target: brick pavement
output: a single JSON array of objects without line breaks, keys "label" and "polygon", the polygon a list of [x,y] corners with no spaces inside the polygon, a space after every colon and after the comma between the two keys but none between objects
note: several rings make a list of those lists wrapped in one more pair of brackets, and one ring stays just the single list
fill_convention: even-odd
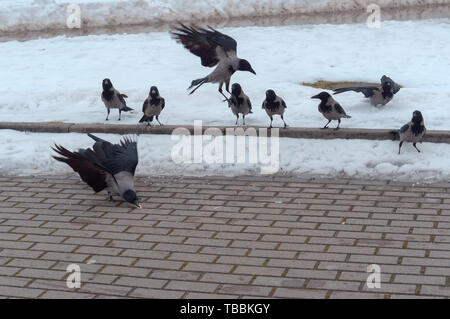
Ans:
[{"label": "brick pavement", "polygon": [[[342,298],[387,298],[450,297],[450,183],[422,185],[384,181],[301,179],[277,177],[219,177],[197,178],[166,177],[140,177],[136,186],[144,208],[139,211],[121,202],[109,203],[106,194],[95,194],[72,174],[68,176],[0,177],[0,298],[104,298],[125,297],[174,298],[244,298],[259,297]],[[66,266],[76,262],[81,268],[81,289],[69,289],[66,285]],[[381,266],[381,289],[370,289],[366,287],[367,266],[374,263]]]}]

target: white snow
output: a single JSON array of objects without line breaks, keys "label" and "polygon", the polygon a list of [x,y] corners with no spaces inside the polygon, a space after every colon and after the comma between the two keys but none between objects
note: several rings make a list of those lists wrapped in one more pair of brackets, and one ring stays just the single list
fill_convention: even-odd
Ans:
[{"label": "white snow", "polygon": [[[337,100],[353,118],[343,120],[342,127],[384,128],[398,128],[409,120],[413,111],[417,109],[422,111],[428,129],[447,129],[450,118],[447,105],[450,98],[450,43],[447,38],[450,33],[450,19],[435,20],[383,22],[380,29],[368,29],[365,24],[339,25],[312,25],[273,27],[226,28],[221,30],[237,39],[239,56],[248,59],[256,71],[256,76],[248,72],[237,72],[233,76],[232,82],[239,82],[253,103],[254,113],[247,117],[247,125],[269,125],[269,119],[261,107],[265,90],[271,88],[284,98],[288,106],[284,117],[290,126],[321,127],[327,122],[317,110],[318,101],[309,98],[321,90],[300,85],[301,82],[313,82],[320,79],[335,81],[346,80],[377,82],[384,73],[404,86],[388,105],[376,108],[371,106],[362,94],[351,92],[336,95]],[[166,124],[193,124],[193,120],[203,120],[205,125],[233,125],[236,119],[218,92],[216,84],[206,84],[189,96],[186,90],[192,80],[208,74],[212,69],[200,66],[200,60],[173,40],[166,31],[145,34],[121,35],[93,35],[70,38],[62,36],[53,38],[21,42],[11,41],[0,43],[0,96],[0,121],[34,121],[105,122],[106,110],[100,98],[102,80],[107,77],[111,79],[115,87],[129,96],[128,103],[135,111],[123,114],[122,121],[118,122],[118,110],[112,110],[109,123],[137,123],[141,116],[142,105],[151,85],[157,85],[167,104],[159,119]],[[281,122],[277,117],[275,121],[279,126]]]},{"label": "white snow", "polygon": [[[448,180],[450,176],[450,165],[444,159],[448,158],[450,153],[450,145],[444,144],[423,143],[418,145],[422,152],[418,153],[410,144],[404,144],[401,155],[397,154],[399,142],[387,141],[340,140],[325,140],[280,138],[280,169],[277,174],[292,176],[306,176],[348,177],[403,180],[422,182],[441,180]],[[49,148],[55,143],[60,144],[71,150],[93,146],[93,141],[85,134],[72,133],[68,134],[26,133],[8,130],[0,131],[2,137],[3,145],[0,155],[0,175],[22,175],[26,176],[44,174],[75,174],[68,165],[55,161],[50,155],[57,155]],[[260,174],[262,162],[241,164],[236,162],[220,164],[208,163],[204,160],[200,163],[175,163],[171,157],[172,149],[180,141],[171,139],[170,135],[142,135],[137,137],[138,143],[139,162],[136,175],[224,175],[231,176]],[[94,134],[113,143],[118,143],[122,136],[109,134]],[[212,141],[203,141],[204,159],[207,153],[206,146]],[[247,150],[251,147],[248,143]]]},{"label": "white snow", "polygon": [[[374,108],[359,94],[351,92],[337,95],[337,99],[352,118],[343,120],[341,127],[384,128],[398,128],[410,119],[414,110],[421,109],[428,130],[448,129],[450,114],[447,107],[450,96],[450,79],[448,75],[450,64],[450,19],[411,21],[381,21],[381,29],[369,29],[365,24],[339,25],[309,25],[274,27],[224,28],[220,30],[237,39],[239,56],[248,59],[257,73],[237,72],[233,77],[233,82],[239,82],[253,102],[254,112],[245,119],[248,125],[266,126],[270,121],[261,107],[265,90],[272,88],[288,102],[285,118],[289,125],[303,127],[321,127],[327,122],[317,110],[318,101],[309,99],[321,90],[300,85],[301,82],[313,82],[321,79],[335,81],[347,80],[377,82],[384,73],[403,86],[392,102],[383,107]],[[186,89],[192,80],[208,74],[211,70],[200,65],[200,61],[172,39],[166,31],[129,35],[97,35],[0,42],[0,121],[48,121],[104,123],[106,110],[100,98],[102,80],[108,76],[116,88],[129,96],[128,104],[135,111],[122,114],[122,122],[117,122],[118,112],[112,111],[109,123],[137,123],[141,115],[141,107],[151,85],[157,85],[167,104],[159,119],[166,124],[192,125],[195,120],[203,120],[204,125],[234,125],[235,118],[217,91],[217,84],[206,84],[192,95],[187,95]],[[376,178],[422,181],[448,180],[450,173],[450,145],[426,143],[419,145],[423,152],[419,153],[408,144],[404,145],[401,155],[397,155],[398,142],[387,141],[337,140],[318,140],[280,138],[280,174],[285,175]],[[71,168],[52,159],[50,146],[55,142],[73,150],[92,145],[92,140],[83,134],[34,134],[1,130],[0,175],[24,175],[72,173]],[[226,175],[260,174],[261,164],[174,163],[170,155],[176,142],[165,136],[141,135],[138,142],[140,159],[137,174]],[[146,19],[152,18],[144,8],[153,3],[160,8],[153,13],[162,19],[179,18],[181,13],[173,8],[183,8],[183,15],[195,19],[220,14],[227,4],[240,2],[231,0],[200,2],[205,7],[188,6],[182,1],[117,1],[97,2],[85,0],[84,5],[97,9],[87,10],[92,17],[92,23],[119,24],[128,19],[139,22],[139,14]],[[63,6],[66,1],[40,1],[0,2],[0,27],[34,29],[58,27],[58,23],[65,20],[65,15],[54,11],[54,7]],[[368,1],[256,1],[245,0],[238,11],[244,15],[274,13],[282,5],[292,11],[303,4],[309,10],[330,4],[337,6],[358,6]],[[107,140],[118,142],[121,136],[98,134]],[[282,125],[277,117],[274,125]],[[416,0],[393,2],[412,3]]]},{"label": "white snow", "polygon": [[0,30],[5,32],[32,31],[67,28],[66,21],[71,12],[67,12],[68,5],[79,4],[83,26],[94,27],[125,25],[150,24],[155,25],[179,20],[190,21],[251,17],[274,16],[285,14],[296,14],[326,12],[341,12],[351,10],[365,10],[369,4],[375,3],[384,8],[418,6],[416,5],[446,4],[449,0],[293,0],[207,0],[199,1],[177,0],[132,0],[128,1],[108,0],[5,0],[0,2]]}]

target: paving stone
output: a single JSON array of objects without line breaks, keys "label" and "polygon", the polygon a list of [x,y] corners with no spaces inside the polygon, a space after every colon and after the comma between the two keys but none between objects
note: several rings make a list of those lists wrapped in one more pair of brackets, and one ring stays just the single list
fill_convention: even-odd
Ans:
[{"label": "paving stone", "polygon": [[217,273],[207,273],[199,280],[207,282],[213,282],[221,284],[249,284],[253,277],[252,275],[240,275]]},{"label": "paving stone", "polygon": [[160,288],[166,284],[168,280],[150,279],[147,278],[137,277],[121,276],[116,282],[115,280],[115,285],[127,286],[132,287],[153,288]]},{"label": "paving stone", "polygon": [[292,298],[297,298],[318,299],[323,299],[325,298],[327,294],[327,290],[302,289],[288,288],[277,288],[273,296],[273,297]]},{"label": "paving stone", "polygon": [[[450,276],[450,185],[439,184],[413,185],[407,182],[317,179],[260,176],[230,177],[139,177],[136,186],[145,208],[137,211],[125,203],[109,203],[103,195],[93,194],[92,190],[77,178],[60,176],[34,178],[20,177],[0,178],[6,185],[0,185],[0,296],[16,298],[259,298],[437,298],[450,297],[450,290],[446,285]],[[68,289],[65,282],[67,264],[76,263],[81,267],[82,289]],[[381,289],[369,289],[365,283],[368,276],[367,267],[370,263],[381,266]]]},{"label": "paving stone", "polygon": [[91,299],[95,297],[95,294],[90,294],[77,292],[57,291],[47,291],[39,298],[44,299]]},{"label": "paving stone", "polygon": [[4,286],[0,286],[0,296],[12,297],[31,298],[35,298],[42,294],[42,293],[46,291],[41,289],[36,289],[17,287]]},{"label": "paving stone", "polygon": [[158,299],[177,299],[181,298],[184,294],[184,291],[176,291],[164,289],[165,290],[159,289],[152,289],[138,288],[134,290],[129,294],[129,295],[133,297],[143,298]]},{"label": "paving stone", "polygon": [[18,274],[16,276],[28,278],[49,279],[61,280],[67,273],[65,271],[55,270],[45,270],[39,269],[28,268],[24,269]]},{"label": "paving stone", "polygon": [[218,286],[218,284],[213,283],[209,283],[199,282],[189,281],[171,280],[168,285],[164,288],[175,290],[191,291],[204,292],[214,292]]},{"label": "paving stone", "polygon": [[223,284],[221,287],[218,291],[220,293],[229,294],[233,294],[259,296],[269,296],[270,293],[272,289],[272,287],[268,287],[249,285],[248,285]]}]

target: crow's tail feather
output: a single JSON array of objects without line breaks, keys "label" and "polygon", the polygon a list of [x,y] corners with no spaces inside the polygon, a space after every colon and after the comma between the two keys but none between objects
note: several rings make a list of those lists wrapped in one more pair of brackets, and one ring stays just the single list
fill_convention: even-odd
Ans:
[{"label": "crow's tail feather", "polygon": [[400,138],[400,134],[399,130],[392,130],[388,132],[393,135],[392,136],[392,137],[394,141]]},{"label": "crow's tail feather", "polygon": [[153,116],[147,117],[149,116],[144,115],[143,116],[139,121],[139,123],[146,122],[151,122],[153,120]]},{"label": "crow's tail feather", "polygon": [[86,134],[95,141],[98,142],[98,141],[102,141],[103,140],[95,136],[90,133]]},{"label": "crow's tail feather", "polygon": [[133,110],[133,109],[127,106],[125,106],[125,107],[121,109],[121,111],[126,112]]}]

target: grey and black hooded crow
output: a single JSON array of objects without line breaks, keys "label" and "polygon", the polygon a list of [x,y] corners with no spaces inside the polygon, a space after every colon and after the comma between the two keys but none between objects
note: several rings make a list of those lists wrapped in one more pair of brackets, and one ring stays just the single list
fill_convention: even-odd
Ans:
[{"label": "grey and black hooded crow", "polygon": [[143,104],[143,108],[142,110],[144,114],[142,118],[139,121],[139,123],[143,122],[147,122],[148,125],[151,125],[154,115],[160,126],[161,124],[158,117],[165,106],[165,99],[160,96],[157,86],[152,86],[149,91],[149,95]]},{"label": "grey and black hooded crow", "polygon": [[414,147],[419,153],[420,151],[416,145],[417,142],[421,142],[423,137],[426,133],[426,129],[424,125],[424,120],[422,115],[420,111],[417,110],[413,112],[413,116],[410,122],[401,127],[399,131],[392,131],[394,137],[398,137],[400,141],[399,146],[399,150],[398,155],[400,152],[403,142],[412,142]]},{"label": "grey and black hooded crow", "polygon": [[57,160],[66,163],[76,172],[80,175],[81,179],[89,185],[96,193],[106,188],[111,202],[114,196],[119,196],[136,207],[141,208],[134,187],[134,175],[136,167],[138,163],[137,142],[126,137],[118,144],[112,144],[91,134],[87,135],[96,141],[92,148],[85,149],[81,149],[75,152],[71,152],[65,148],[56,144],[53,150],[62,156],[52,156]]},{"label": "grey and black hooded crow", "polygon": [[274,90],[270,89],[266,91],[266,99],[264,100],[262,104],[262,108],[264,109],[271,120],[270,124],[270,128],[272,128],[273,116],[274,115],[280,115],[283,121],[285,129],[287,126],[286,122],[284,120],[284,113],[287,106],[284,100],[280,97],[275,94]]},{"label": "grey and black hooded crow", "polygon": [[335,89],[333,94],[337,94],[349,91],[359,92],[363,93],[365,97],[370,99],[370,103],[374,106],[380,105],[384,105],[393,99],[394,94],[395,94],[400,90],[400,86],[387,76],[383,75],[381,79],[381,85],[371,86],[350,87]]},{"label": "grey and black hooded crow", "polygon": [[243,115],[243,125],[245,125],[245,116],[250,113],[252,113],[252,105],[247,95],[243,91],[239,83],[234,83],[232,86],[232,90],[230,98],[228,101],[229,106],[236,117],[237,117],[235,125],[237,125],[239,117],[239,113]]},{"label": "grey and black hooded crow", "polygon": [[351,118],[351,116],[347,115],[341,105],[335,100],[334,101],[333,97],[328,93],[324,91],[310,98],[315,99],[320,99],[321,101],[318,107],[319,112],[328,120],[327,124],[321,129],[327,129],[329,124],[333,120],[338,120],[338,125],[334,130],[338,130],[341,122],[341,118]]},{"label": "grey and black hooded crow", "polygon": [[124,98],[127,98],[127,95],[121,93],[114,88],[110,80],[110,79],[105,78],[102,83],[103,90],[101,96],[101,98],[104,103],[107,110],[107,116],[106,121],[109,119],[110,109],[119,109],[119,121],[121,118],[121,113],[122,111],[126,112],[134,109],[127,107],[126,102]]},{"label": "grey and black hooded crow", "polygon": [[193,89],[190,94],[194,93],[199,87],[205,83],[219,83],[219,91],[227,100],[228,98],[223,94],[222,87],[226,83],[226,91],[230,94],[229,87],[231,76],[237,71],[247,71],[256,74],[248,61],[237,57],[237,42],[232,38],[210,27],[206,29],[193,26],[186,26],[180,23],[180,26],[176,27],[171,33],[175,40],[180,43],[193,54],[201,58],[201,65],[209,67],[217,66],[212,73],[204,77],[193,81],[188,89]]}]

